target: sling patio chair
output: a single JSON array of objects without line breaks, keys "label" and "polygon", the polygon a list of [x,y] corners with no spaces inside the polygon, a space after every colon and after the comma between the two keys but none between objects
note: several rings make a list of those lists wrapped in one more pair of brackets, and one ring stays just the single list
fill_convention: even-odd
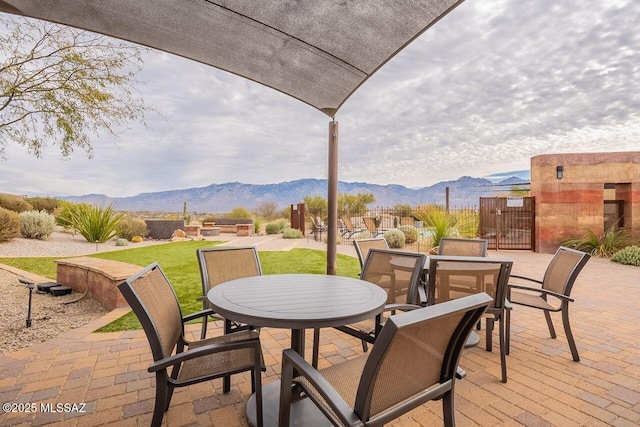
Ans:
[{"label": "sling patio chair", "polygon": [[362,343],[363,351],[367,352],[367,343],[374,343],[379,332],[385,320],[384,313],[413,310],[420,307],[420,289],[419,282],[426,258],[424,254],[375,249],[371,249],[368,253],[360,278],[382,287],[387,293],[387,301],[383,313],[370,320],[351,325],[335,327],[339,330],[360,339]]},{"label": "sling patio chair", "polygon": [[357,254],[360,264],[362,271],[364,264],[369,252],[369,250],[374,249],[389,250],[388,243],[384,237],[378,237],[380,238],[357,239],[353,241]]},{"label": "sling patio chair", "polygon": [[363,221],[368,231],[371,233],[372,237],[376,237],[383,234],[386,230],[381,229],[377,227],[375,223],[375,219],[371,217],[363,217]]},{"label": "sling patio chair", "polygon": [[[279,426],[289,426],[291,399],[309,398],[332,425],[357,426],[382,426],[430,400],[442,400],[444,425],[455,426],[455,383],[460,374],[458,366],[462,348],[472,328],[492,302],[492,298],[486,294],[477,294],[456,300],[392,316],[385,323],[371,352],[338,364],[319,370],[314,369],[295,351],[288,349],[283,351],[280,398]],[[294,370],[300,374],[293,378]]]},{"label": "sling patio chair", "polygon": [[[516,275],[510,277],[524,280],[538,284],[538,286],[530,286],[513,283],[509,283],[507,297],[511,303],[537,309],[543,310],[551,338],[557,338],[550,314],[552,312],[561,312],[564,329],[574,362],[580,361],[579,355],[571,329],[569,319],[569,303],[575,301],[570,296],[573,287],[577,277],[590,258],[590,254],[565,247],[559,247],[546,270],[542,281],[527,277]],[[507,329],[507,355],[509,351],[510,339],[510,315],[507,311],[506,325]]]},{"label": "sling patio chair", "polygon": [[507,287],[513,262],[509,259],[478,257],[462,257],[434,255],[430,257],[428,285],[428,305],[437,304],[457,299],[472,294],[485,293],[492,297],[493,301],[486,312],[486,351],[492,351],[492,339],[494,323],[498,322],[502,382],[507,382],[506,357],[507,352],[505,323],[506,323],[505,313],[508,303],[506,299]]},{"label": "sling patio chair", "polygon": [[360,228],[354,227],[353,222],[352,222],[350,217],[346,216],[341,216],[341,220],[344,226],[344,230],[342,232],[342,237],[344,237],[348,239],[352,237],[354,235],[361,232],[366,230],[366,228]]},{"label": "sling patio chair", "polygon": [[[256,248],[252,246],[245,246],[241,247],[224,247],[202,248],[196,250],[200,270],[203,295],[197,299],[203,300],[203,309],[211,309],[207,294],[211,288],[221,283],[232,280],[248,277],[262,275],[262,269]],[[206,339],[208,319],[224,320],[224,335],[240,330],[253,329],[251,325],[245,325],[229,319],[221,319],[212,309],[210,315],[203,317],[201,335],[201,339]],[[225,375],[223,382],[223,391],[228,392],[231,386],[230,377]]]},{"label": "sling patio chair", "polygon": [[[262,275],[262,269],[256,248],[251,246],[245,246],[241,247],[224,247],[202,248],[196,250],[200,270],[202,289],[202,296],[197,299],[203,300],[203,309],[211,308],[207,298],[207,294],[212,287],[224,282],[241,278]],[[246,325],[241,325],[225,318],[224,332],[229,333],[238,328],[247,329]],[[208,318],[204,317],[202,324],[201,339],[205,339],[207,331]],[[215,315],[213,318],[219,320]]]},{"label": "sling patio chair", "polygon": [[252,390],[256,395],[258,424],[262,424],[261,366],[264,366],[258,333],[250,329],[216,337],[192,342],[186,340],[184,334],[184,323],[211,314],[210,308],[183,317],[177,297],[170,283],[157,263],[153,263],[117,286],[138,318],[142,325],[150,345],[154,362],[149,366],[148,371],[155,374],[156,389],[154,410],[151,426],[161,426],[164,414],[168,410],[175,387],[182,387],[247,371],[252,371]]}]

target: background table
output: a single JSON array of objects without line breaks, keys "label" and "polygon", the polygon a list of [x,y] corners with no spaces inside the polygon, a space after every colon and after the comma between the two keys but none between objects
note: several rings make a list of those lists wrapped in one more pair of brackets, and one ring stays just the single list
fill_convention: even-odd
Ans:
[{"label": "background table", "polygon": [[[291,348],[304,357],[304,330],[308,329],[341,326],[373,318],[383,311],[387,298],[386,292],[381,288],[371,283],[357,279],[328,275],[295,274],[255,276],[231,281],[217,285],[208,292],[207,296],[214,310],[226,318],[255,326],[266,326],[291,329]],[[326,425],[326,419],[309,399],[301,399],[292,404],[291,425],[302,425],[307,426]],[[263,387],[264,426],[277,425],[278,415],[280,381],[275,381]],[[247,404],[247,416],[251,425],[256,425],[255,399],[253,395]]]}]

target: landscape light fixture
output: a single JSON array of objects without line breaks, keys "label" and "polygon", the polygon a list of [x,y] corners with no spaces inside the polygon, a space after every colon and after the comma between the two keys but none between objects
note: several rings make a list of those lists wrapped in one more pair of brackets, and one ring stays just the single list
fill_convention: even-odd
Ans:
[{"label": "landscape light fixture", "polygon": [[556,169],[556,175],[557,179],[561,179],[563,178],[563,174],[564,168],[563,166],[557,166]]}]

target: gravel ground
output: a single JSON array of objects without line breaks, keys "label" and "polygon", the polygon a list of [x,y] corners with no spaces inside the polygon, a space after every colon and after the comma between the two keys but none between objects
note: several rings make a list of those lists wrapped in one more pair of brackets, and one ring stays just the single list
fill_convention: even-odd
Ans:
[{"label": "gravel ground", "polygon": [[[49,294],[39,294],[34,290],[32,296],[32,327],[26,328],[29,292],[27,286],[20,283],[16,275],[0,269],[0,293],[4,299],[0,313],[0,354],[11,352],[48,340],[63,332],[81,326],[102,316],[108,312],[100,303],[88,297],[80,298],[82,294],[74,292],[70,295],[54,297]],[[0,257],[55,257],[78,256],[142,246],[166,243],[166,241],[151,240],[127,246],[115,246],[114,240],[101,244],[89,243],[81,236],[61,231],[55,231],[47,241],[18,238],[0,244]]]}]

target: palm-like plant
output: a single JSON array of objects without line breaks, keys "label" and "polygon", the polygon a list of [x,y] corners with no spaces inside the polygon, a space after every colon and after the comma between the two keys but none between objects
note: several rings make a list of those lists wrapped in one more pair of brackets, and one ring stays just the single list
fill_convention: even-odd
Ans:
[{"label": "palm-like plant", "polygon": [[124,218],[124,213],[117,213],[112,204],[105,206],[100,205],[78,204],[73,204],[69,203],[64,205],[63,210],[58,218],[58,223],[68,228],[75,230],[84,237],[87,241],[92,242],[104,243],[111,238],[116,236],[119,228]]},{"label": "palm-like plant", "polygon": [[579,237],[572,237],[561,240],[560,244],[569,247],[598,256],[606,257],[610,257],[621,249],[631,244],[631,239],[624,229],[613,226],[607,230],[601,235],[596,234],[593,230],[587,230],[583,236]]}]

